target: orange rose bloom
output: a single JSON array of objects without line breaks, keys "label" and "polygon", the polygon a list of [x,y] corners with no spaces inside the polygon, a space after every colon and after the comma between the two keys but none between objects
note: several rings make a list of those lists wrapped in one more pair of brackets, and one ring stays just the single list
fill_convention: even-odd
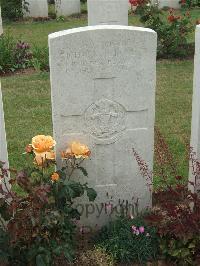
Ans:
[{"label": "orange rose bloom", "polygon": [[48,151],[50,152],[36,153],[35,154],[35,160],[38,166],[42,166],[45,162],[47,160],[55,160],[55,155],[54,151]]},{"label": "orange rose bloom", "polygon": [[61,158],[65,159],[68,158],[75,156],[72,154],[71,148],[67,148],[66,151],[62,151],[61,154]]},{"label": "orange rose bloom", "polygon": [[49,152],[56,144],[55,140],[50,136],[40,135],[38,135],[32,138],[32,146],[34,150],[35,153],[40,153]]},{"label": "orange rose bloom", "polygon": [[71,151],[72,155],[73,155],[77,158],[88,158],[90,156],[91,152],[87,146],[83,144],[79,143],[81,142],[74,142],[76,141],[72,142],[69,149],[67,150],[68,152]]},{"label": "orange rose bloom", "polygon": [[52,174],[51,179],[53,181],[58,181],[60,179],[59,174],[55,172],[55,173]]}]

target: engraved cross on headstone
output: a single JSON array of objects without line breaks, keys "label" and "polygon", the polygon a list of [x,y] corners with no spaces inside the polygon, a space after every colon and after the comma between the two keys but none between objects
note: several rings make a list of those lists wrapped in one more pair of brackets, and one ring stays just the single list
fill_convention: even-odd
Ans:
[{"label": "engraved cross on headstone", "polygon": [[[114,101],[115,91],[115,86],[118,78],[113,77],[107,77],[98,77],[93,80],[94,84],[93,97],[93,102],[88,104],[88,108],[81,114],[77,115],[68,115],[62,114],[63,125],[68,125],[63,127],[63,135],[65,135],[68,140],[74,138],[74,133],[71,134],[68,130],[68,126],[73,119],[75,125],[77,125],[77,129],[83,129],[84,134],[89,135],[96,147],[95,152],[92,156],[95,161],[95,165],[94,174],[97,178],[95,184],[96,187],[116,186],[115,175],[115,164],[111,165],[109,161],[105,161],[103,169],[99,163],[103,158],[105,156],[113,158],[115,151],[115,147],[107,149],[107,145],[117,142],[120,137],[127,132],[130,132],[139,128],[146,128],[147,114],[148,109],[144,108],[139,110],[126,110],[126,108],[119,103]],[[105,180],[103,176],[103,172],[109,172],[110,176],[109,180]],[[104,152],[99,153],[98,146],[99,144],[104,151]],[[75,132],[79,134],[82,135],[82,132]]]}]

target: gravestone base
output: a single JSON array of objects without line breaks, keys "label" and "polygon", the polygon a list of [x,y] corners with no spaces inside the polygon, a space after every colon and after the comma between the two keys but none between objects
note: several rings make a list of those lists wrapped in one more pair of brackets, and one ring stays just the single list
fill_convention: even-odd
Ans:
[{"label": "gravestone base", "polygon": [[159,8],[170,7],[168,8],[180,9],[181,6],[179,2],[181,0],[158,0],[158,4]]},{"label": "gravestone base", "polygon": [[35,18],[42,17],[48,17],[48,4],[47,0],[27,0],[25,1],[28,2],[27,8],[28,6],[28,11],[24,9],[23,13],[24,15],[24,17],[31,17]]},{"label": "gravestone base", "polygon": [[56,12],[57,16],[69,16],[75,14],[77,14],[81,12],[81,9],[80,0],[56,0],[55,2]]}]

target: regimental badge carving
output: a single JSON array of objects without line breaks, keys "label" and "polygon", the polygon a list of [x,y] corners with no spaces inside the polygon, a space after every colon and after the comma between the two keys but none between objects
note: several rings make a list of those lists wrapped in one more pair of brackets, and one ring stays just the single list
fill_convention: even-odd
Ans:
[{"label": "regimental badge carving", "polygon": [[86,126],[88,133],[95,137],[99,139],[109,139],[114,137],[122,131],[125,130],[125,114],[126,112],[124,107],[118,103],[107,99],[100,99],[88,107],[88,108],[85,112],[85,120]]}]

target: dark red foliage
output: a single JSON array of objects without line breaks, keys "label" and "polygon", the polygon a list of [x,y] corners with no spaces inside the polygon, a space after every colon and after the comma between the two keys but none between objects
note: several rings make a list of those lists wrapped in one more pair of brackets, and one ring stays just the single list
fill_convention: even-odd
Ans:
[{"label": "dark red foliage", "polygon": [[134,6],[138,6],[148,4],[149,2],[149,0],[129,0],[129,3]]},{"label": "dark red foliage", "polygon": [[[8,221],[6,226],[8,231],[11,238],[11,245],[15,245],[16,242],[26,243],[30,243],[41,231],[40,229],[42,213],[45,211],[48,201],[48,195],[51,191],[51,185],[42,183],[37,186],[32,186],[30,177],[26,171],[21,171],[17,173],[15,177],[10,179],[9,183],[16,183],[23,189],[26,194],[21,196],[17,194],[12,191],[7,187],[5,182],[0,185],[0,194],[4,195],[0,203],[1,211],[0,213],[3,218]],[[1,163],[1,179],[8,177],[8,170],[4,168]],[[5,202],[8,206],[4,210]]]},{"label": "dark red foliage", "polygon": [[176,238],[188,238],[192,235],[200,234],[200,200],[196,194],[189,191],[186,185],[178,185],[174,187],[170,186],[164,190],[160,190],[154,193],[154,198],[156,203],[153,209],[151,214],[146,217],[148,223],[158,228],[158,232],[160,236],[167,235]]},{"label": "dark red foliage", "polygon": [[[197,193],[199,189],[196,189],[200,183],[200,162],[196,159],[196,155],[191,147],[188,150],[189,156],[186,158],[190,160],[191,172],[194,178],[194,182],[188,181],[182,176],[177,174],[176,164],[177,164],[172,155],[166,142],[157,128],[156,131],[155,159],[156,165],[155,170],[152,176],[160,176],[162,187],[153,192],[153,207],[150,213],[145,218],[146,222],[151,226],[156,227],[161,245],[161,252],[167,256],[176,257],[176,259],[181,261],[181,263],[185,260],[191,261],[197,258],[199,253],[200,235],[200,198]],[[135,150],[134,155],[142,174],[145,178],[149,175],[147,170],[148,168],[144,161],[139,156]]]}]

